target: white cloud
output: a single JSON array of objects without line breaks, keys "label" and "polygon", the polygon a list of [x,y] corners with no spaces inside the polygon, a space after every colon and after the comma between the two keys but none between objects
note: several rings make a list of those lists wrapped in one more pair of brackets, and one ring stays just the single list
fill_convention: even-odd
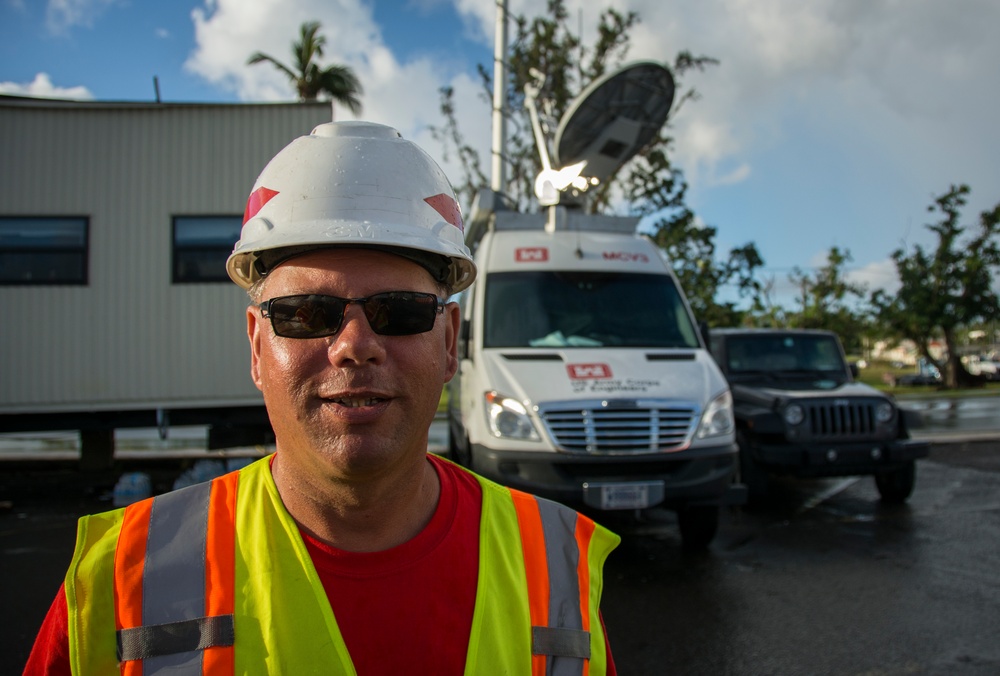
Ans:
[{"label": "white cloud", "polygon": [[752,172],[750,165],[746,163],[743,163],[731,171],[721,175],[717,175],[711,183],[713,185],[730,185],[740,183],[748,179]]},{"label": "white cloud", "polygon": [[[424,146],[442,165],[449,176],[457,177],[460,169],[452,163],[444,161],[438,144],[431,137],[427,127],[443,123],[439,108],[439,89],[446,85],[454,87],[463,132],[472,143],[479,139],[486,144],[480,151],[488,154],[489,132],[489,109],[477,100],[478,86],[467,74],[454,72],[455,65],[442,66],[425,58],[404,62],[384,43],[379,27],[373,20],[370,3],[353,0],[217,0],[192,11],[197,46],[185,65],[186,69],[217,85],[235,92],[244,101],[293,101],[296,95],[286,76],[268,63],[246,65],[252,52],[261,51],[292,67],[291,43],[299,37],[301,23],[311,20],[321,21],[321,34],[326,37],[323,64],[339,63],[351,66],[363,85],[361,118],[394,126],[405,136]],[[335,106],[335,119],[351,119],[353,115],[346,108]]]},{"label": "white cloud", "polygon": [[315,20],[321,23],[320,33],[326,38],[323,63],[342,63],[352,67],[367,87],[369,75],[377,75],[370,66],[368,56],[382,47],[378,26],[373,21],[370,8],[357,0],[214,0],[210,5],[192,10],[197,47],[186,63],[186,68],[211,82],[235,92],[244,101],[266,101],[295,100],[296,95],[287,78],[270,64],[246,65],[253,52],[261,51],[294,68],[291,45],[300,36],[300,27],[304,22]]},{"label": "white cloud", "polygon": [[53,33],[63,33],[75,26],[91,26],[96,18],[112,5],[121,4],[122,0],[48,0],[46,11],[46,26]]},{"label": "white cloud", "polygon": [[[994,162],[981,138],[991,136],[992,117],[1000,104],[1000,83],[995,66],[1000,60],[1000,44],[992,30],[1000,21],[1000,5],[992,0],[957,0],[954,4],[928,0],[845,2],[841,0],[705,0],[698,2],[664,3],[659,0],[620,0],[609,3],[620,10],[636,10],[643,20],[631,34],[631,58],[652,58],[669,61],[682,49],[721,59],[720,65],[684,76],[682,84],[698,88],[704,98],[686,105],[673,121],[678,159],[693,181],[717,182],[718,164],[743,165],[752,154],[783,144],[792,132],[789,125],[807,126],[814,135],[841,136],[845,143],[865,144],[872,137],[886,142],[886,152],[897,152],[900,165],[921,165],[928,176],[954,170],[957,157],[974,160],[980,168]],[[583,11],[584,35],[593,35],[599,5],[573,0],[568,3],[572,17]]]},{"label": "white cloud", "polygon": [[881,289],[892,295],[899,289],[898,273],[894,261],[887,259],[872,262],[860,268],[847,271],[846,277],[849,282],[864,285],[869,293]]},{"label": "white cloud", "polygon": [[94,98],[92,93],[86,87],[80,86],[64,88],[54,86],[48,73],[38,73],[31,83],[26,84],[11,82],[0,82],[0,94],[45,98],[71,99],[78,100],[89,100]]},{"label": "white cloud", "polygon": [[[599,13],[606,7],[638,12],[642,21],[631,33],[628,60],[647,59],[671,62],[680,50],[720,58],[721,64],[683,75],[682,87],[695,86],[703,98],[686,103],[671,121],[675,143],[674,162],[686,171],[693,205],[740,190],[741,199],[772,199],[783,208],[765,217],[789,223],[789,204],[811,192],[783,191],[768,172],[795,153],[821,159],[830,148],[844,156],[844,170],[871,174],[870,184],[883,185],[882,209],[907,202],[913,211],[878,214],[883,224],[920,223],[928,198],[955,182],[968,182],[985,192],[993,186],[977,186],[975,178],[996,175],[998,158],[984,139],[993,138],[993,113],[1000,105],[1000,81],[994,67],[1000,60],[1000,44],[990,32],[1000,21],[1000,4],[992,0],[905,0],[810,0],[707,0],[669,4],[658,0],[566,0],[571,26],[592,44]],[[351,65],[364,85],[362,117],[391,124],[435,153],[426,126],[440,123],[438,88],[453,85],[462,129],[489,169],[489,111],[481,101],[473,63],[461,64],[404,59],[385,43],[368,0],[204,0],[192,13],[197,45],[185,68],[247,101],[294,100],[288,79],[268,64],[246,65],[250,53],[260,50],[288,64],[302,21],[319,20],[327,40],[325,61]],[[491,49],[496,21],[496,0],[449,0],[462,19],[467,34]],[[844,231],[838,242],[865,263],[899,241],[898,233],[868,242],[871,226],[860,235]],[[761,239],[761,253],[769,259],[768,237],[788,238],[768,222],[767,230],[741,231],[738,240]],[[509,11],[531,17],[544,10],[537,0],[509,0]],[[842,203],[864,212],[862,201],[878,192],[867,195],[839,193]],[[411,4],[430,12],[447,0],[410,0]],[[816,183],[812,192],[838,192],[832,185]],[[890,186],[907,185],[907,195],[892,194]],[[812,226],[808,232],[823,238],[825,230]],[[338,120],[350,117],[349,111],[336,108]],[[458,176],[456,167],[445,166],[448,175]],[[816,177],[824,171],[817,161]]]}]

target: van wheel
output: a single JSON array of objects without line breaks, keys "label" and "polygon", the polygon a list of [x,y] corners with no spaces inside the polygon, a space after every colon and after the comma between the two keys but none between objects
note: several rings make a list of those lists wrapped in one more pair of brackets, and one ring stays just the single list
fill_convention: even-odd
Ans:
[{"label": "van wheel", "polygon": [[468,469],[471,469],[471,445],[467,436],[464,439],[464,446],[458,443],[454,431],[449,428],[449,455],[451,460]]},{"label": "van wheel", "polygon": [[683,548],[691,550],[698,550],[706,548],[714,538],[718,530],[719,518],[719,507],[715,505],[688,505],[679,509],[677,513]]},{"label": "van wheel", "polygon": [[882,502],[889,504],[901,504],[909,498],[915,485],[915,461],[910,461],[903,466],[893,471],[876,474],[875,479],[876,485],[881,497]]},{"label": "van wheel", "polygon": [[748,441],[744,434],[738,432],[737,439],[739,450],[739,479],[747,487],[747,500],[748,506],[760,505],[765,499],[769,491],[770,478],[768,472],[753,459],[751,449]]}]

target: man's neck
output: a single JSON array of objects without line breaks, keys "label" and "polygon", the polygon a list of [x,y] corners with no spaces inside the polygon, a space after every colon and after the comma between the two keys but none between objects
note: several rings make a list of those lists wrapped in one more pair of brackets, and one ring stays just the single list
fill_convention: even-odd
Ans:
[{"label": "man's neck", "polygon": [[317,481],[315,477],[297,477],[280,463],[280,452],[271,467],[275,482],[285,507],[301,528],[315,538],[339,549],[357,552],[383,551],[404,543],[416,536],[426,525],[434,514],[440,493],[440,482],[436,471],[426,457],[421,458],[419,465],[403,476],[395,475],[359,481]]}]

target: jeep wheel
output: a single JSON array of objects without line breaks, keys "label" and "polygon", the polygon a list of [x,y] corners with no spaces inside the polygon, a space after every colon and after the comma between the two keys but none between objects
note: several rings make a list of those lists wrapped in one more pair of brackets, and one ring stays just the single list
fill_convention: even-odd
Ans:
[{"label": "jeep wheel", "polygon": [[717,534],[719,520],[719,507],[715,505],[689,505],[679,509],[677,513],[683,548],[691,550],[705,549]]},{"label": "jeep wheel", "polygon": [[888,472],[880,473],[875,475],[875,482],[883,502],[889,504],[901,504],[909,498],[915,485],[915,461],[910,461],[898,469]]}]

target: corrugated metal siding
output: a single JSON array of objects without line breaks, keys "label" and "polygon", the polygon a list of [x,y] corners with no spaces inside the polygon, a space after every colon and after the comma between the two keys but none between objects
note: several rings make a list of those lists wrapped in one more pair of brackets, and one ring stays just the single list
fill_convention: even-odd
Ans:
[{"label": "corrugated metal siding", "polygon": [[193,105],[8,105],[0,100],[0,216],[63,215],[90,217],[88,286],[0,286],[3,320],[0,330],[0,412],[105,409],[259,403],[260,397],[249,376],[249,351],[245,334],[246,293],[231,283],[171,284],[172,217],[176,215],[240,215],[257,173],[283,145],[332,117],[329,104]]}]

